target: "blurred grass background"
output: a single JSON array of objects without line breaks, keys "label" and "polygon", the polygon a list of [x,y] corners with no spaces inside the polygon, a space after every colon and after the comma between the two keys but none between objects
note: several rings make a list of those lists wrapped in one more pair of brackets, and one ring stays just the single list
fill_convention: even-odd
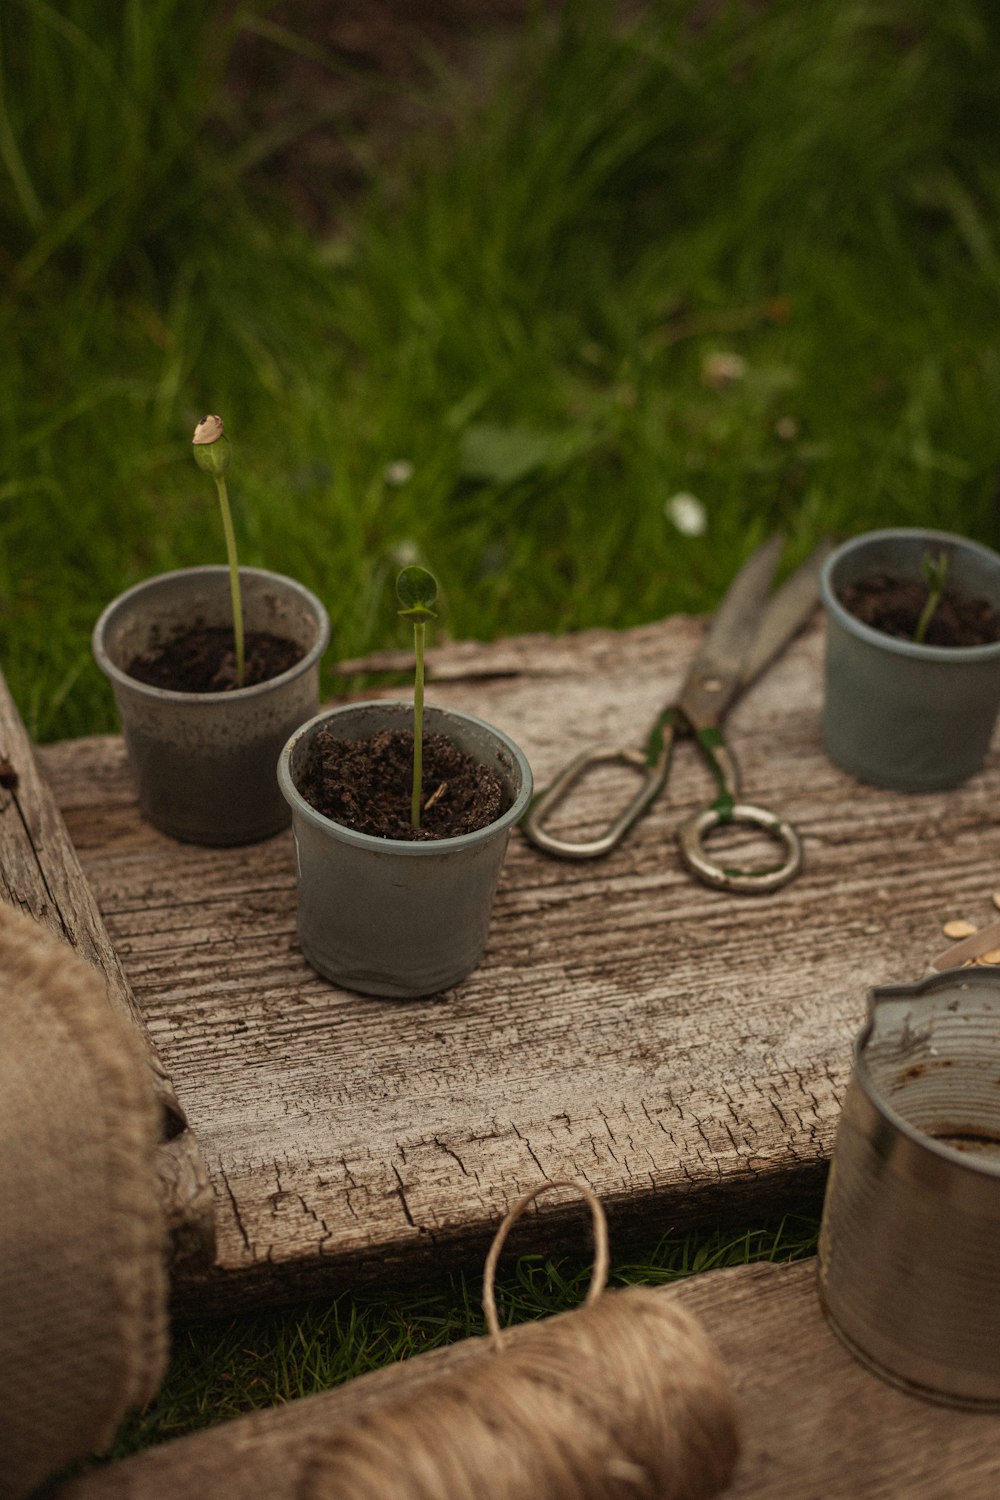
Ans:
[{"label": "blurred grass background", "polygon": [[[115,729],[111,696],[89,658],[89,631],[104,602],[144,575],[224,557],[212,490],[190,460],[190,432],[206,410],[223,414],[235,451],[230,477],[242,561],[293,574],[321,594],[333,619],[332,660],[402,642],[390,585],[398,562],[419,557],[438,572],[449,607],[442,627],[459,637],[633,623],[714,605],[739,560],[774,526],[786,529],[791,563],[820,538],[887,523],[931,523],[1000,544],[1000,261],[998,257],[1000,12],[986,0],[786,0],[617,6],[593,0],[527,10],[496,39],[488,26],[455,57],[418,49],[398,74],[366,70],[303,18],[327,8],[249,0],[6,0],[0,21],[0,661],[32,735],[41,740]],[[476,1325],[463,1281],[418,1296],[334,1305],[181,1331],[163,1402],[122,1440],[134,1446],[264,1400],[280,1400]],[[655,1278],[717,1258],[796,1254],[812,1245],[809,1224],[673,1242],[649,1251],[642,1274]],[[507,1285],[524,1312],[539,1311],[576,1282],[559,1264],[525,1263]],[[693,494],[705,508],[705,531],[687,536],[669,516],[675,494]],[[376,149],[350,99],[387,123],[393,149]],[[312,87],[282,93],[291,68]]]},{"label": "blurred grass background", "polygon": [[[274,6],[169,0],[10,0],[0,17],[0,381],[0,659],[32,733],[40,740],[114,728],[111,697],[89,658],[89,629],[104,602],[148,573],[223,558],[213,494],[190,460],[190,431],[207,409],[223,414],[235,448],[231,480],[242,561],[293,574],[318,591],[333,616],[335,660],[401,640],[390,588],[398,550],[416,552],[440,574],[455,636],[631,623],[713,605],[739,558],[772,526],[785,526],[800,554],[823,532],[928,520],[995,543],[1000,371],[997,331],[1000,146],[994,124],[1000,16],[985,0],[823,0],[730,5],[648,4],[624,21],[601,0],[524,14],[487,89],[473,65],[418,85],[445,100],[448,128],[402,131],[393,160],[365,179],[362,138],[349,191],[338,174],[309,183],[318,226],[293,213],[281,192],[281,168],[322,131],[323,98],[255,123],[253,86],[238,63],[303,58],[336,80],[339,58],[274,18]],[[685,538],[664,515],[664,501],[690,491],[707,507],[706,533]],[[706,380],[706,360],[734,352],[746,371],[730,382]],[[392,78],[377,82],[390,108]]]}]

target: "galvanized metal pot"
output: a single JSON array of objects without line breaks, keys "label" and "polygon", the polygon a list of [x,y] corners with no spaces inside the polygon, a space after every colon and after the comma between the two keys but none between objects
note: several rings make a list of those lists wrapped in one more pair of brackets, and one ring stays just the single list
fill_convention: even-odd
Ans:
[{"label": "galvanized metal pot", "polygon": [[958,785],[979,770],[987,753],[1000,702],[1000,642],[974,647],[949,648],[898,639],[873,629],[851,615],[837,597],[844,586],[876,572],[887,571],[919,581],[924,553],[944,550],[948,556],[947,587],[973,597],[985,597],[1000,611],[1000,557],[990,549],[962,537],[936,531],[904,528],[867,533],[845,542],[826,560],[821,577],[821,595],[827,614],[827,643],[822,727],[826,751],[837,765],[864,782],[903,791],[934,790]]},{"label": "galvanized metal pot", "polygon": [[329,618],[320,600],[296,581],[265,570],[240,568],[245,628],[269,631],[296,641],[305,653],[292,668],[267,682],[228,692],[196,693],[169,691],[136,681],[125,670],[134,657],[197,623],[212,626],[232,624],[229,575],[226,566],[210,566],[165,573],[139,584],[114,600],[100,616],[93,633],[93,655],[112,685],[142,813],[156,828],[177,839],[213,846],[239,845],[262,839],[289,825],[290,812],[276,784],[277,759],[290,732],[319,709],[319,661],[329,641]]},{"label": "galvanized metal pot", "polygon": [[945,971],[918,984],[876,988],[869,996],[869,1020],[856,1042],[854,1074],[845,1100],[826,1194],[819,1244],[819,1293],[831,1326],[861,1360],[892,1382],[933,1400],[973,1408],[1000,1409],[1000,970],[977,968]]},{"label": "galvanized metal pot", "polygon": [[436,993],[460,982],[477,966],[485,949],[494,896],[511,830],[526,809],[532,792],[532,774],[523,753],[506,735],[474,716],[433,706],[424,708],[424,734],[440,733],[495,772],[504,788],[507,810],[486,828],[458,837],[429,841],[394,840],[359,833],[329,819],[310,805],[296,787],[314,736],[321,727],[342,739],[366,740],[382,729],[409,729],[413,722],[411,703],[370,701],[342,706],[319,715],[292,735],[279,760],[278,783],[291,808],[298,863],[298,931],[303,954],[318,972],[346,988],[380,996],[415,997]]}]

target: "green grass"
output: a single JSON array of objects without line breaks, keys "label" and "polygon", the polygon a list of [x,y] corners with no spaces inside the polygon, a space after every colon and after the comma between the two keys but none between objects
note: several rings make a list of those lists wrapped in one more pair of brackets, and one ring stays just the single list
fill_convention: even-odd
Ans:
[{"label": "green grass", "polygon": [[[251,139],[223,79],[233,30],[266,6],[245,6],[221,33],[176,0],[108,7],[12,0],[0,21],[3,187],[0,210],[8,288],[1,301],[0,658],[32,732],[41,740],[115,726],[110,695],[89,658],[89,628],[105,600],[149,572],[222,557],[216,510],[189,457],[190,430],[207,409],[223,413],[235,447],[231,478],[242,560],[295,574],[318,590],[333,614],[335,657],[401,641],[390,586],[400,547],[414,549],[441,577],[450,631],[463,636],[634,622],[713,604],[740,555],[774,525],[786,527],[799,555],[823,532],[929,520],[995,543],[1000,371],[996,229],[1000,163],[991,121],[999,26],[988,4],[775,3],[751,20],[735,6],[698,32],[685,25],[686,5],[654,5],[634,28],[614,32],[603,4],[571,3],[562,27],[527,26],[504,85],[481,107],[453,87],[462,130],[401,145],[399,168],[350,204],[331,204],[337,232],[311,240],[258,184],[270,141]],[[663,516],[665,498],[692,490],[710,510],[706,536],[682,538]],[[704,358],[721,348],[746,359],[747,377],[727,390],[703,383]],[[386,465],[403,458],[414,465],[409,483],[387,484]]]},{"label": "green grass", "polygon": [[[227,70],[241,27],[270,36],[276,62],[299,41],[273,28],[265,0],[224,8],[178,0],[7,0],[0,24],[0,661],[31,732],[39,740],[114,729],[112,699],[89,656],[89,629],[107,599],[149,573],[223,557],[214,495],[190,459],[190,432],[207,410],[223,413],[235,450],[229,478],[242,561],[293,574],[318,591],[332,613],[335,659],[404,640],[391,589],[399,558],[424,560],[442,581],[443,627],[460,636],[640,623],[673,611],[710,609],[743,554],[779,525],[801,557],[820,536],[894,523],[933,523],[997,545],[1000,453],[1000,141],[994,124],[1000,17],[988,0],[773,0],[767,7],[728,5],[694,26],[688,4],[651,4],[632,26],[615,26],[608,5],[570,0],[559,24],[529,18],[486,102],[456,75],[440,79],[460,129],[401,141],[398,160],[349,202],[329,201],[331,232],[310,236],[284,209],[268,163],[310,121],[289,117],[267,135],[255,131]],[[464,1281],[407,1300],[343,1302],[180,1333],[164,1397],[125,1439],[133,1446],[466,1333],[475,1321]],[[664,516],[664,502],[690,490],[708,507],[706,535],[682,537]],[[705,359],[723,350],[742,356],[746,375],[723,389],[704,380]],[[521,1270],[522,1311],[538,1310],[531,1287],[570,1274],[533,1265]],[[729,1255],[721,1237],[684,1243],[681,1256]],[[405,459],[413,477],[394,484],[386,467]],[[661,1274],[655,1254],[635,1274]]]},{"label": "green grass", "polygon": [[[484,1332],[479,1275],[452,1275],[446,1282],[390,1295],[316,1300],[292,1309],[175,1327],[171,1363],[165,1382],[152,1405],[126,1422],[111,1457],[118,1457],[259,1408],[279,1405],[326,1389],[377,1368]],[[815,1218],[792,1214],[761,1229],[738,1234],[720,1229],[697,1237],[669,1235],[642,1250],[640,1258],[614,1257],[609,1285],[666,1284],[700,1271],[761,1261],[788,1262],[815,1251]],[[523,1256],[497,1277],[497,1303],[502,1323],[515,1323],[556,1313],[583,1302],[592,1269],[588,1259]]]}]

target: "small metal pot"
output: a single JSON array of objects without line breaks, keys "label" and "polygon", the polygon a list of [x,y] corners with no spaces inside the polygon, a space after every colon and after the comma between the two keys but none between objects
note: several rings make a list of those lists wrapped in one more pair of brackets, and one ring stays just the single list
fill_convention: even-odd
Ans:
[{"label": "small metal pot", "polygon": [[1000,1409],[1000,972],[992,968],[948,970],[916,984],[878,988],[869,995],[869,1020],[856,1041],[854,1074],[843,1107],[825,1200],[819,1247],[819,1294],[829,1322],[851,1351],[887,1380],[935,1401],[972,1408]]},{"label": "small metal pot", "polygon": [[424,707],[424,732],[441,734],[496,772],[504,789],[507,810],[487,827],[458,837],[415,842],[377,837],[352,830],[320,814],[299,792],[297,782],[316,732],[322,728],[342,739],[366,740],[382,729],[412,728],[413,706],[404,702],[368,701],[335,708],[318,716],[291,735],[277,766],[280,787],[291,808],[298,863],[298,931],[303,954],[319,973],[346,988],[374,995],[403,998],[431,995],[459,983],[478,965],[485,948],[494,897],[510,832],[528,805],[532,790],[532,774],[523,753],[506,735],[474,716],[433,706]]},{"label": "small metal pot", "polygon": [[289,825],[290,812],[278,789],[275,774],[279,754],[291,731],[317,711],[319,700],[319,661],[330,639],[329,618],[319,599],[296,581],[265,570],[240,568],[245,628],[271,632],[294,640],[306,653],[292,668],[267,682],[228,692],[196,693],[170,691],[142,683],[129,676],[125,668],[137,656],[192,625],[232,625],[229,573],[225,566],[206,566],[163,574],[140,583],[114,600],[101,615],[93,631],[93,655],[112,685],[142,813],[156,828],[177,839],[213,846],[239,845],[262,839]]},{"label": "small metal pot", "polygon": [[839,600],[842,587],[884,570],[919,582],[925,553],[944,550],[948,556],[946,586],[971,597],[985,597],[1000,611],[1000,554],[962,537],[937,531],[903,528],[865,533],[844,543],[828,557],[821,573],[821,596],[827,615],[825,686],[822,725],[826,751],[839,767],[864,782],[901,791],[934,790],[958,785],[980,769],[987,753],[1000,702],[1000,642],[971,647],[948,648],[894,638],[855,619]]}]

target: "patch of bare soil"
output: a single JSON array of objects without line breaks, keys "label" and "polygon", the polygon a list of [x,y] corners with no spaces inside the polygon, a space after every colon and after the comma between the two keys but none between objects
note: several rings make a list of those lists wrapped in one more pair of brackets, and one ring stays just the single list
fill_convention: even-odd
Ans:
[{"label": "patch of bare soil", "polygon": [[410,823],[413,756],[413,732],[383,729],[370,740],[342,740],[322,729],[317,732],[297,784],[300,792],[313,807],[334,821],[366,834],[401,840],[433,840],[458,836],[488,826],[505,811],[502,785],[493,771],[454,745],[445,735],[429,734],[423,740],[421,827],[415,831]]},{"label": "patch of bare soil", "polygon": [[[232,627],[199,626],[183,632],[162,646],[135,657],[127,669],[128,675],[146,684],[167,690],[197,693],[233,691],[238,687],[235,643]],[[244,643],[245,660],[243,685],[248,687],[272,680],[294,666],[305,654],[296,642],[269,632],[247,631]]]},{"label": "patch of bare soil", "polygon": [[[886,573],[878,573],[845,586],[839,596],[845,608],[857,618],[874,629],[901,639],[912,641],[928,597],[927,585]],[[1000,618],[987,600],[966,598],[945,589],[927,630],[926,644],[950,647],[964,647],[988,644],[1000,639]]]}]

